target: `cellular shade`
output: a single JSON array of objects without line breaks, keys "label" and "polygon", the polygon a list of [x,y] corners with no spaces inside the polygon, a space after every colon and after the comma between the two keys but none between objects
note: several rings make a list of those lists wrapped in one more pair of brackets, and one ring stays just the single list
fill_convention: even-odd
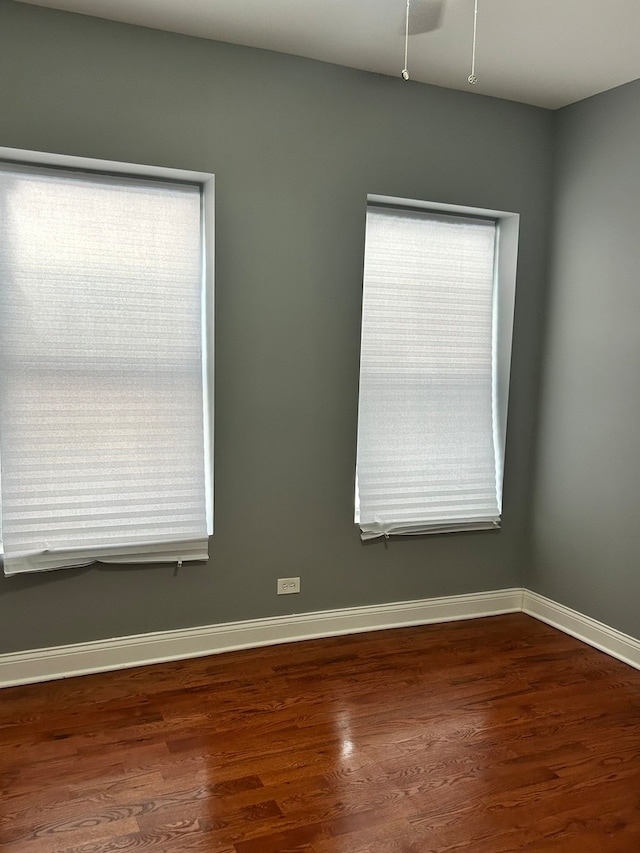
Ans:
[{"label": "cellular shade", "polygon": [[356,518],[364,538],[393,534],[412,534],[498,526],[501,512],[501,469],[495,423],[494,292],[494,262],[497,225],[492,221],[443,215],[421,210],[369,206],[367,214],[364,276],[356,483]]},{"label": "cellular shade", "polygon": [[2,542],[5,574],[82,565],[96,561],[119,562],[206,559],[209,524],[206,495],[203,342],[203,259],[200,187],[192,185],[0,164],[0,437]]}]

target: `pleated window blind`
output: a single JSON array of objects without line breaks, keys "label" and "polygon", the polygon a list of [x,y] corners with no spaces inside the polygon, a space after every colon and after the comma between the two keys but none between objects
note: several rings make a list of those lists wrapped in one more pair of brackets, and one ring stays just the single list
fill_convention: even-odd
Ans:
[{"label": "pleated window blind", "polygon": [[0,163],[0,507],[4,574],[86,565],[95,562],[155,562],[206,559],[211,523],[207,439],[203,248],[201,186]]},{"label": "pleated window blind", "polygon": [[495,283],[496,225],[494,221],[443,215],[427,211],[369,205],[367,212],[363,304],[356,485],[356,518],[364,539],[382,535],[428,533],[499,526],[501,511],[502,460],[495,419]]}]

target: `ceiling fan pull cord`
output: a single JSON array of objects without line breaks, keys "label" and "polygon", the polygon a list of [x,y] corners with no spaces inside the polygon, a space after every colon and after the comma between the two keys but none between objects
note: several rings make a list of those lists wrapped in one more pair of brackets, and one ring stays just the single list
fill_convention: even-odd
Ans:
[{"label": "ceiling fan pull cord", "polygon": [[404,60],[404,67],[401,74],[402,78],[406,81],[409,81],[408,62],[408,47],[409,25],[410,0],[407,0],[406,7],[405,39]]},{"label": "ceiling fan pull cord", "polygon": [[470,85],[475,85],[477,82],[477,77],[475,73],[476,51],[477,30],[478,0],[474,0],[474,21],[473,34],[472,53],[471,72],[467,79]]}]

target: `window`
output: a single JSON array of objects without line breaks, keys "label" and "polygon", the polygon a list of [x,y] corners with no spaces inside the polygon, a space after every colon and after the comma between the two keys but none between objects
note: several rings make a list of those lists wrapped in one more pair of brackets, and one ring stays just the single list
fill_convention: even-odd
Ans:
[{"label": "window", "polygon": [[418,534],[499,527],[502,508],[502,480],[513,309],[518,215],[371,197],[367,209],[365,249],[358,429],[355,518],[365,539],[393,534]]},{"label": "window", "polygon": [[96,562],[159,562],[207,559],[208,536],[212,531],[212,485],[210,433],[212,298],[213,176],[5,150],[0,151],[0,510],[4,572],[8,574],[87,565]]}]

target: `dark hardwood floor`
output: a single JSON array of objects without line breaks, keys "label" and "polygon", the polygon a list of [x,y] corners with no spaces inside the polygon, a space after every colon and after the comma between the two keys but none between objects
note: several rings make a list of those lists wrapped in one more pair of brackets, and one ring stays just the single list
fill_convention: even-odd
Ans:
[{"label": "dark hardwood floor", "polygon": [[3,690],[0,694],[0,847],[4,853],[103,853],[110,851],[202,851],[220,853],[403,853],[546,851],[637,853],[640,849],[640,673],[523,614],[313,641]]}]

